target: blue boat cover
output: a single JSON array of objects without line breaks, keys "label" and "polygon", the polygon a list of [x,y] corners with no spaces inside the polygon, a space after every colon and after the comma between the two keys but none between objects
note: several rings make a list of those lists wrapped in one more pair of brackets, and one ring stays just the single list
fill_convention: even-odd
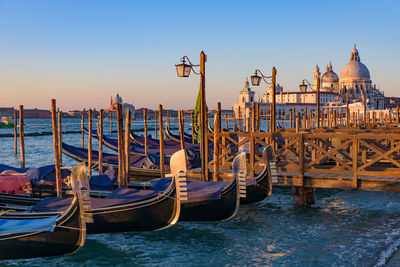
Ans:
[{"label": "blue boat cover", "polygon": [[[156,196],[160,193],[158,191],[148,190],[129,189],[125,188],[121,188],[116,190],[115,190],[109,195],[105,198],[99,198],[91,197],[91,205],[92,209],[106,208],[128,204],[144,200]],[[34,211],[41,212],[62,212],[66,210],[71,204],[72,198],[62,199],[54,197],[48,197],[36,205],[32,208]]]},{"label": "blue boat cover", "polygon": [[[217,182],[195,181],[187,181],[187,187],[188,201],[181,201],[184,203],[198,202],[212,200],[217,200],[221,199],[221,191],[231,182]],[[152,190],[161,191],[166,189],[171,181],[171,179],[166,178],[162,178],[157,181],[150,189]]]},{"label": "blue boat cover", "polygon": [[0,219],[0,235],[9,234],[27,233],[43,231],[47,231],[51,232],[55,229],[56,221],[58,215],[46,218],[34,219]]},{"label": "blue boat cover", "polygon": [[92,175],[90,178],[90,188],[94,190],[112,190],[114,185],[117,181],[117,172],[115,168],[111,166],[101,175]]}]

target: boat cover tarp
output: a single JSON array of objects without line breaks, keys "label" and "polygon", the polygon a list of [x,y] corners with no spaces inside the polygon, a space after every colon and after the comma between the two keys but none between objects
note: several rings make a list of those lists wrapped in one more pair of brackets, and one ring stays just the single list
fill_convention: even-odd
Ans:
[{"label": "boat cover tarp", "polygon": [[92,175],[90,178],[90,188],[94,190],[112,190],[115,183],[116,183],[117,179],[117,171],[114,167],[110,166],[102,175]]},{"label": "boat cover tarp", "polygon": [[[55,175],[55,165],[48,165],[36,168],[18,168],[2,164],[0,164],[0,172],[7,170],[12,170],[17,172],[18,173],[24,173],[30,179],[33,184],[48,184],[55,185],[56,178]],[[67,177],[70,173],[71,171],[67,169],[62,169],[61,172],[61,176],[63,179]]]},{"label": "boat cover tarp", "polygon": [[[195,181],[187,181],[187,189],[188,201],[182,201],[183,203],[198,202],[212,200],[217,200],[221,199],[221,191],[231,182],[217,182]],[[172,179],[166,178],[161,178],[149,189],[153,190],[157,190],[161,191],[168,187],[168,186]]]},{"label": "boat cover tarp", "polygon": [[[88,161],[88,150],[84,148],[81,148],[69,145],[63,142],[62,147],[63,151],[68,153],[72,155],[82,161]],[[147,160],[146,156],[140,156],[130,155],[130,167],[148,169],[155,169],[158,167],[152,165],[152,163],[148,160]],[[111,154],[103,152],[103,163],[114,166],[118,166],[118,155]],[[92,150],[92,162],[98,162],[98,155],[99,155],[98,151]]]},{"label": "boat cover tarp", "polygon": [[32,194],[32,187],[30,179],[26,176],[22,174],[20,174],[14,170],[6,170],[0,173],[0,192],[4,193],[13,194]]},{"label": "boat cover tarp", "polygon": [[[146,163],[145,169],[159,169],[159,146],[151,148],[150,145],[148,151],[149,155],[148,156],[149,162]],[[189,148],[185,148],[188,165],[188,168],[196,168],[201,166],[201,162],[200,153],[197,151]],[[137,144],[131,143],[131,152],[144,154],[144,147]],[[118,148],[118,144],[117,140],[110,139],[105,136],[104,140],[111,148],[117,150]],[[180,150],[180,144],[175,145],[177,146],[166,148],[165,146],[165,155],[171,155],[176,152]],[[166,166],[168,166],[169,158],[168,161],[166,156],[164,160]]]},{"label": "boat cover tarp", "polygon": [[57,216],[52,216],[52,217],[36,219],[0,219],[0,235],[7,234],[29,233],[34,232],[46,231],[51,232],[54,230],[56,223]]},{"label": "boat cover tarp", "polygon": [[[109,195],[105,198],[99,198],[91,197],[91,205],[92,209],[107,208],[136,202],[153,197],[158,196],[159,192],[151,190],[145,190],[133,189],[122,188],[115,190]],[[66,210],[71,204],[72,198],[62,199],[54,197],[49,197],[32,207],[33,210],[39,212],[61,212]]]},{"label": "boat cover tarp", "polygon": [[[159,140],[157,139],[152,138],[152,135],[148,135],[148,146],[154,148],[159,148]],[[167,148],[180,148],[180,143],[174,142],[176,141],[164,140],[164,147]],[[135,141],[139,144],[143,146],[145,142],[145,137],[142,135],[137,135],[132,133],[132,136],[134,140]],[[190,148],[195,150],[199,150],[200,148],[201,147],[197,144],[192,144],[191,138],[189,143],[186,139],[185,141],[185,148]]]}]

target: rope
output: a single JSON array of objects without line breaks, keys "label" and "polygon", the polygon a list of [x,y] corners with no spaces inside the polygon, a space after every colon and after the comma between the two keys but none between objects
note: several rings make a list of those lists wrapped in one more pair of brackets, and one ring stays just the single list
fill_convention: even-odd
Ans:
[{"label": "rope", "polygon": [[9,212],[17,212],[14,210],[7,210],[5,211],[1,213],[0,212],[0,216],[1,216]]},{"label": "rope", "polygon": [[70,226],[55,225],[53,224],[52,226],[60,228],[63,228],[72,230],[83,231],[87,229],[82,228],[68,227]]}]

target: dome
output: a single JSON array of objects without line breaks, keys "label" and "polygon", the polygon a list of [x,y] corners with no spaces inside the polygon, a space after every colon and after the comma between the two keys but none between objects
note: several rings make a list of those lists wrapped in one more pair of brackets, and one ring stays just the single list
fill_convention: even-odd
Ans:
[{"label": "dome", "polygon": [[339,78],[338,76],[333,70],[331,63],[330,62],[326,68],[325,72],[322,76],[322,83],[337,83],[339,82]]},{"label": "dome", "polygon": [[366,79],[370,80],[370,74],[368,69],[364,64],[360,62],[360,59],[358,51],[354,45],[354,48],[351,53],[350,60],[350,62],[342,69],[341,76],[341,80],[349,80]]},{"label": "dome", "polygon": [[363,63],[355,61],[356,62],[349,62],[343,69],[341,73],[341,79],[353,79],[351,80],[358,79],[370,79],[370,74],[368,69]]}]

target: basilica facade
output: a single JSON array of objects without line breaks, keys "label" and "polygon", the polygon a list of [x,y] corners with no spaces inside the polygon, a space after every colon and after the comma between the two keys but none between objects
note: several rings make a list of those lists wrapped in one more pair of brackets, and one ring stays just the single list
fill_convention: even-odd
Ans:
[{"label": "basilica facade", "polygon": [[[368,68],[362,63],[356,46],[354,46],[350,56],[350,61],[344,67],[341,72],[340,77],[334,72],[331,62],[327,65],[324,73],[321,75],[318,65],[316,65],[313,75],[313,83],[308,91],[306,86],[300,86],[300,91],[284,91],[283,87],[277,84],[275,90],[276,112],[278,117],[289,115],[293,110],[297,113],[309,112],[310,111],[315,112],[317,104],[317,94],[316,89],[318,78],[320,78],[320,102],[321,108],[326,107],[333,107],[342,108],[346,107],[346,92],[349,91],[349,102],[351,106],[363,105],[364,97],[366,97],[367,110],[381,110],[385,108],[385,100],[384,93],[372,84]],[[234,110],[237,117],[240,111],[240,115],[245,117],[249,116],[252,104],[257,101],[254,100],[255,92],[251,90],[246,80],[245,87],[239,92],[239,101],[234,104]],[[272,87],[268,87],[259,102],[261,114],[265,114],[270,107],[272,102]]]}]

